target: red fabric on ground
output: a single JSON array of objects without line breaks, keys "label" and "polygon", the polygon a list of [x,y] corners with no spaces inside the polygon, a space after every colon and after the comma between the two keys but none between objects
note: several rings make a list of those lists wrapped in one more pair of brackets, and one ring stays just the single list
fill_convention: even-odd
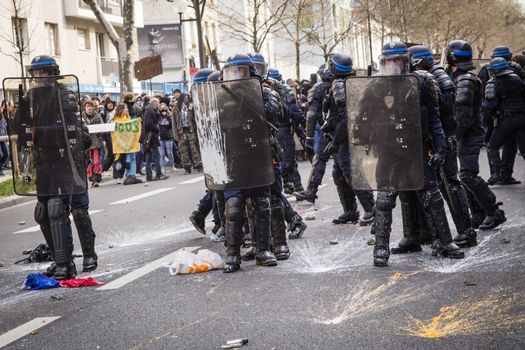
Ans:
[{"label": "red fabric on ground", "polygon": [[79,278],[57,281],[59,282],[61,287],[68,288],[88,287],[93,286],[102,285],[103,283],[91,277],[86,277],[88,278]]}]

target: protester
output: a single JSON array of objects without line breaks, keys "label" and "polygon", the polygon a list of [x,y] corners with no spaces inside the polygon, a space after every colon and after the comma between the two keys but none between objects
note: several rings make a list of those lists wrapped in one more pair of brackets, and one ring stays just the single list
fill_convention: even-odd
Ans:
[{"label": "protester", "polygon": [[[146,166],[146,181],[163,180],[168,178],[168,176],[162,174],[162,169],[160,161],[160,157],[159,146],[160,146],[158,121],[159,119],[159,108],[160,104],[157,98],[152,98],[144,111],[144,118],[143,122],[144,128],[144,136],[143,141],[144,151],[144,155]],[[153,179],[151,165],[153,161],[155,164],[156,177]]]},{"label": "protester", "polygon": [[160,155],[161,165],[166,173],[166,163],[165,158],[167,157],[169,160],[169,165],[171,169],[171,173],[175,171],[175,166],[173,152],[173,144],[172,123],[171,114],[168,107],[165,103],[161,103],[160,106],[159,129],[160,129],[159,135],[160,137]]},{"label": "protester", "polygon": [[[87,169],[88,177],[91,182],[93,187],[98,187],[100,182],[102,181],[102,169],[100,156],[103,146],[103,139],[101,133],[94,133],[92,136],[92,144],[88,152],[88,159],[89,161]],[[87,125],[103,124],[103,119],[94,109],[94,103],[90,100],[86,100],[83,105],[82,118]]]}]

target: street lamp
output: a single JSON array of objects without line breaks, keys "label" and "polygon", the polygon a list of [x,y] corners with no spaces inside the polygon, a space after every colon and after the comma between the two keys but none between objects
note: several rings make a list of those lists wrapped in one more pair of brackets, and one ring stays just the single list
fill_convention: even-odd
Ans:
[{"label": "street lamp", "polygon": [[[174,11],[179,14],[179,19],[181,26],[183,22],[196,22],[198,39],[198,48],[199,54],[200,68],[205,68],[204,47],[202,37],[202,20],[200,11],[199,0],[191,0],[194,7],[195,11],[196,18],[184,19],[182,18],[183,14],[188,8],[187,0],[166,0],[171,3],[171,6]],[[182,27],[181,31],[182,33]]]}]

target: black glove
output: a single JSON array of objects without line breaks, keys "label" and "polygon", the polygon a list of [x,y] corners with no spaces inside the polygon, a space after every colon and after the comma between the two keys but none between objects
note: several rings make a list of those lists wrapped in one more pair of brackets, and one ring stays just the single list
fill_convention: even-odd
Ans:
[{"label": "black glove", "polygon": [[432,154],[432,155],[429,160],[428,164],[432,167],[438,167],[442,165],[444,163],[445,159],[444,154],[443,154],[439,152]]}]

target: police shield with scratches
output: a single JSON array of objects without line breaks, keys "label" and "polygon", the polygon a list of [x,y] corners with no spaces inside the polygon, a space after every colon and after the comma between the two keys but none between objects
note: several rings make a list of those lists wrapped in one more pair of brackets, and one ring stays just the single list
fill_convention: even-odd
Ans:
[{"label": "police shield with scratches", "polygon": [[214,190],[224,190],[225,204],[227,256],[224,272],[235,272],[240,268],[241,260],[242,228],[247,197],[251,198],[254,204],[257,230],[257,263],[266,266],[274,266],[278,263],[270,252],[270,192],[269,187],[274,181],[272,150],[267,122],[272,123],[276,109],[267,95],[263,96],[261,82],[253,63],[247,55],[238,54],[229,57],[222,71],[222,81],[194,85],[192,90],[196,111],[200,146],[203,154],[203,163],[207,188]]}]

